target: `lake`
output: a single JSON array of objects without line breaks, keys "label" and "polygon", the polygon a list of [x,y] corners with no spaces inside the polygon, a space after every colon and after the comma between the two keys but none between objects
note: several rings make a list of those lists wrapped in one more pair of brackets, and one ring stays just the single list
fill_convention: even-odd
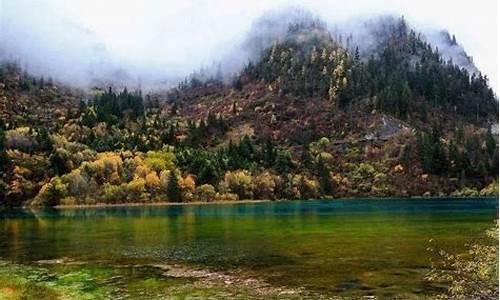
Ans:
[{"label": "lake", "polygon": [[478,241],[498,216],[498,199],[349,199],[335,200],[168,206],[120,207],[29,211],[25,209],[0,212],[0,300],[3,293],[13,299],[23,293],[31,293],[27,285],[52,297],[64,295],[77,299],[123,298],[136,299],[159,299],[166,295],[177,300],[190,296],[222,298],[310,298],[340,296],[351,297],[368,296],[409,298],[430,296],[443,287],[432,285],[424,278],[434,257],[429,247],[455,252],[463,251],[466,243]]}]

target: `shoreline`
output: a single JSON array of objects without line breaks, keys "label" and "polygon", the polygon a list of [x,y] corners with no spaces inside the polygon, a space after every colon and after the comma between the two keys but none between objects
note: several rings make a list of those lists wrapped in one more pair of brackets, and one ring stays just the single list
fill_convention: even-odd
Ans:
[{"label": "shoreline", "polygon": [[[121,207],[130,207],[153,206],[151,207],[160,206],[177,206],[200,205],[209,205],[216,204],[214,205],[229,204],[246,204],[272,202],[272,200],[240,200],[236,201],[216,201],[206,202],[202,201],[184,202],[156,202],[152,203],[144,202],[118,203],[115,204],[111,203],[85,204],[73,205],[59,205],[51,207],[57,209],[69,209],[92,208],[98,208]],[[35,209],[39,207],[28,207],[30,206],[23,208]],[[292,201],[290,200],[280,200],[283,201]]]},{"label": "shoreline", "polygon": [[[476,196],[472,197],[454,196],[447,196],[425,197],[421,196],[399,197],[360,197],[362,198],[355,197],[335,198],[313,199],[302,199],[298,200],[290,199],[268,200],[249,200],[251,199],[232,201],[213,201],[207,202],[203,201],[181,202],[155,202],[151,203],[145,202],[115,203],[80,204],[76,205],[59,205],[50,207],[56,209],[72,209],[95,208],[129,207],[141,207],[172,206],[206,205],[246,204],[266,203],[273,202],[284,202],[305,201],[324,200],[328,201],[347,200],[364,200],[368,201],[375,200],[389,200],[394,199],[409,200],[413,200],[417,199],[420,200],[445,199],[499,199],[499,195],[491,195],[489,196]],[[33,209],[44,208],[42,207],[34,207],[26,206],[27,209]]]}]

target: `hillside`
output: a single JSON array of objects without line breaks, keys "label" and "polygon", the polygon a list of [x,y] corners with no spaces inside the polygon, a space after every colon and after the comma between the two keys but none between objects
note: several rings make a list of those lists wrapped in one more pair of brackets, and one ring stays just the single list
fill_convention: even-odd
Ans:
[{"label": "hillside", "polygon": [[196,74],[166,93],[143,94],[139,91],[100,89],[84,92],[32,77],[15,64],[3,64],[0,73],[0,104],[2,116],[0,127],[0,159],[1,163],[0,202],[7,205],[63,205],[134,202],[257,199],[290,199],[332,197],[433,196],[453,195],[458,196],[498,194],[498,140],[489,130],[498,120],[498,102],[485,76],[470,73],[472,62],[464,52],[458,66],[399,18],[373,31],[377,44],[369,50],[358,47],[350,39],[335,36],[319,20],[302,20],[290,24],[285,34],[263,48],[260,54],[229,80]]}]

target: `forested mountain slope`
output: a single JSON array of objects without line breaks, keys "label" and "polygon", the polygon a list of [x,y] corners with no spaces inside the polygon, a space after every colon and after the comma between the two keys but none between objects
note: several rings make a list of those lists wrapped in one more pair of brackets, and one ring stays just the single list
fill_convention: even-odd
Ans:
[{"label": "forested mountain slope", "polygon": [[50,80],[36,79],[25,73],[16,64],[3,63],[0,74],[0,100],[2,119],[0,126],[0,157],[1,163],[0,202],[7,205],[59,205],[136,202],[255,199],[286,199],[364,196],[419,196],[496,194],[498,178],[498,144],[489,127],[498,122],[498,102],[485,77],[479,74],[471,74],[464,68],[447,59],[422,36],[410,28],[402,18],[385,24],[373,33],[377,42],[369,51],[358,47],[347,38],[334,36],[319,20],[303,20],[291,23],[285,35],[277,39],[229,80],[195,74],[166,93],[151,93],[103,88],[84,92],[54,84]]}]

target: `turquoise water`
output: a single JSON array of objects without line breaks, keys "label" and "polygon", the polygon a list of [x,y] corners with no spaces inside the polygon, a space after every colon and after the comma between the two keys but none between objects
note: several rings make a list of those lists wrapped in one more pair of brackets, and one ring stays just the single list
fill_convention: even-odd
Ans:
[{"label": "turquoise water", "polygon": [[[498,216],[498,199],[352,199],[340,200],[170,206],[96,208],[31,211],[27,210],[5,211],[0,214],[0,260],[27,266],[34,265],[37,261],[63,258],[114,269],[118,266],[177,263],[220,271],[230,271],[264,281],[272,285],[303,289],[325,295],[359,296],[364,295],[391,296],[430,295],[438,289],[423,279],[434,256],[426,249],[431,246],[455,252],[463,251],[465,244],[479,240]],[[142,272],[139,277],[148,278],[148,272]]]}]

